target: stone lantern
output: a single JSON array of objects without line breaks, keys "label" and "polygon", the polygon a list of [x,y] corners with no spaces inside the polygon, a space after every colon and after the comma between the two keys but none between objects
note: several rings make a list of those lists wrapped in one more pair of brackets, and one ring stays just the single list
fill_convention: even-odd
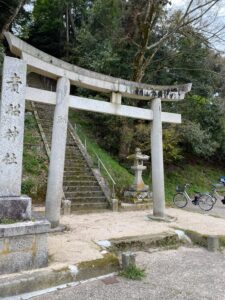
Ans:
[{"label": "stone lantern", "polygon": [[130,190],[137,191],[137,192],[142,191],[140,192],[145,192],[149,190],[149,186],[144,184],[142,177],[142,173],[146,168],[147,167],[143,165],[143,162],[149,160],[149,156],[142,154],[140,148],[136,148],[135,150],[135,154],[132,155],[127,158],[130,159],[134,159],[134,165],[130,168],[135,171],[135,178],[133,183],[130,188]]},{"label": "stone lantern", "polygon": [[149,160],[149,156],[142,154],[140,148],[136,148],[135,150],[135,154],[129,156],[126,158],[134,160],[134,165],[130,168],[135,171],[135,176],[133,184],[124,192],[124,197],[129,201],[134,203],[138,202],[142,202],[144,200],[149,201],[150,196],[149,187],[149,186],[144,184],[142,177],[142,172],[146,169],[146,165],[145,167],[143,162]]}]

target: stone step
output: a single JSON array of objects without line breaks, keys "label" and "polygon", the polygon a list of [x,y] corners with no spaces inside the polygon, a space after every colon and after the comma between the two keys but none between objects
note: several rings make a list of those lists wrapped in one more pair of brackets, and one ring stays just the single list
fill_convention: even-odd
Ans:
[{"label": "stone step", "polygon": [[87,167],[87,165],[86,161],[78,156],[76,157],[72,160],[65,160],[65,168],[67,167],[80,168]]},{"label": "stone step", "polygon": [[[66,199],[72,200],[72,211],[79,213],[85,213],[99,211],[105,211],[109,206],[102,190],[94,176],[85,159],[79,149],[77,140],[75,140],[68,127],[67,135],[66,150],[65,160],[63,189],[65,194]],[[37,103],[36,106],[41,124],[47,140],[49,147],[51,147],[54,113],[55,106],[51,106],[44,104]]]},{"label": "stone step", "polygon": [[65,171],[68,167],[79,170],[82,169],[82,170],[86,167],[88,166],[84,163],[75,161],[74,162],[70,162],[70,164],[65,163],[65,165],[64,169]]},{"label": "stone step", "polygon": [[66,158],[69,160],[73,159],[71,160],[73,160],[75,156],[78,157],[76,156],[80,156],[83,160],[84,158],[80,151],[75,149],[73,153],[71,154],[72,153],[66,154]]},{"label": "stone step", "polygon": [[72,146],[67,146],[66,149],[66,153],[69,154],[73,154],[75,150],[76,151],[80,151],[77,145],[75,144]]},{"label": "stone step", "polygon": [[86,199],[91,199],[96,198],[101,200],[106,198],[105,197],[102,191],[71,191],[73,192],[66,191],[65,194],[66,199],[79,199],[77,198]]},{"label": "stone step", "polygon": [[67,145],[66,150],[66,154],[70,154],[71,155],[75,153],[73,152],[77,152],[81,153],[79,148],[75,146],[75,144],[72,146],[68,146],[70,147],[69,150]]},{"label": "stone step", "polygon": [[101,209],[103,210],[108,208],[108,203],[106,202],[104,203],[78,203],[80,204],[76,203],[72,203],[71,206],[71,210],[73,211],[86,210],[90,211],[88,210],[97,210]]},{"label": "stone step", "polygon": [[80,186],[75,186],[71,185],[73,186],[64,186],[64,190],[65,194],[67,192],[79,192],[84,191],[84,192],[88,191],[87,192],[91,191],[96,192],[102,192],[101,188],[98,186],[92,186],[88,185]]},{"label": "stone step", "polygon": [[103,197],[102,199],[100,198],[81,198],[83,197],[76,198],[72,198],[66,197],[67,200],[71,201],[71,207],[74,204],[90,204],[88,203],[95,204],[103,204],[107,203],[106,198]]},{"label": "stone step", "polygon": [[83,171],[85,170],[81,170],[79,171],[64,171],[64,177],[69,177],[84,176],[82,175],[89,176],[93,176],[93,173],[89,170],[87,170]]},{"label": "stone step", "polygon": [[70,164],[72,162],[85,162],[86,165],[86,161],[85,158],[81,155],[80,154],[79,158],[75,157],[75,156],[71,158],[72,157],[68,158],[67,159],[66,163]]},{"label": "stone step", "polygon": [[70,160],[76,158],[78,156],[80,156],[82,159],[83,157],[80,152],[76,152],[74,153],[72,154],[74,155],[69,154],[69,156],[67,153],[65,157],[67,157],[65,158]]},{"label": "stone step", "polygon": [[73,166],[80,167],[87,166],[86,162],[83,158],[77,157],[78,158],[74,158],[73,160],[70,159],[69,161],[68,158],[65,162],[65,166],[71,166],[75,167]]},{"label": "stone step", "polygon": [[81,154],[77,154],[72,157],[68,157],[70,158],[67,157],[67,161],[66,162],[68,161],[69,163],[79,161],[77,162],[83,161],[81,162],[85,162],[85,166],[87,164],[85,159]]},{"label": "stone step", "polygon": [[67,139],[67,145],[66,143],[67,147],[70,146],[74,146],[75,144],[74,140],[71,142],[70,143]]},{"label": "stone step", "polygon": [[84,172],[89,171],[91,172],[90,168],[86,166],[79,167],[69,166],[68,168],[68,166],[64,168],[64,172]]},{"label": "stone step", "polygon": [[97,181],[95,180],[64,180],[64,187],[79,186],[87,186],[85,185],[94,186],[99,186]]},{"label": "stone step", "polygon": [[64,176],[64,181],[69,181],[76,180],[78,181],[89,180],[87,181],[92,180],[96,178],[92,175],[93,176],[89,175],[91,176],[85,175],[76,175],[72,176]]},{"label": "stone step", "polygon": [[53,121],[49,122],[49,121],[46,122],[41,119],[40,118],[39,116],[39,121],[44,129],[45,128],[49,129],[47,128],[52,129],[53,127]]}]

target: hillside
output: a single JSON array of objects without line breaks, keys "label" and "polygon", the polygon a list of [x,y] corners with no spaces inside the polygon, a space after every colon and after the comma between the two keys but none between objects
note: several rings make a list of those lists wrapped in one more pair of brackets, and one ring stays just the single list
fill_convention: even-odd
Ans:
[{"label": "hillside", "polygon": [[[32,113],[32,108],[28,101],[26,109],[24,152],[23,171],[23,177],[22,192],[32,197],[34,203],[43,203],[45,198],[48,169],[48,159],[38,129],[35,119]],[[82,112],[82,118],[80,112],[74,111],[70,111],[70,120],[74,127],[76,123],[77,132],[84,145],[86,138],[87,149],[96,166],[97,164],[96,154],[98,155],[112,176],[116,183],[116,192],[118,197],[121,198],[123,194],[124,189],[130,185],[134,178],[130,168],[132,162],[128,161],[126,166],[120,164],[117,157],[111,155],[101,147],[100,147],[96,141],[95,133],[88,117],[86,119],[84,114]],[[220,176],[225,174],[225,170],[221,166],[210,164],[200,160],[193,162],[194,161],[187,162],[184,164],[165,166],[165,177],[166,199],[167,203],[171,205],[173,195],[177,184],[191,183],[192,185],[190,191],[196,190],[205,191],[209,190],[211,182],[217,181]],[[148,165],[148,169],[144,173],[144,179],[146,184],[151,183],[151,179],[148,174],[150,174],[150,165]],[[102,169],[102,175],[108,180],[106,173]],[[112,183],[108,181],[110,185]]]},{"label": "hillside", "polygon": [[[210,189],[211,182],[216,182],[221,175],[225,174],[225,169],[218,165],[210,164],[202,160],[198,160],[193,163],[193,160],[189,162],[187,161],[183,164],[165,166],[165,178],[166,200],[169,205],[172,201],[172,198],[177,184],[191,183],[190,191],[192,192],[195,190],[206,191]],[[79,112],[71,111],[70,114],[70,120],[74,125],[76,124],[78,134],[84,144],[86,138],[87,148],[89,153],[94,160],[96,158],[95,153],[100,157],[116,181],[117,185],[117,191],[120,196],[122,191],[133,181],[133,174],[131,174],[130,167],[132,162],[128,161],[126,165],[121,166],[118,161],[118,157],[113,157],[96,143],[96,134],[88,116],[85,119],[85,113],[80,114]],[[149,163],[148,168],[144,173],[144,179],[146,184],[151,184],[151,178],[148,174],[151,172]]]}]

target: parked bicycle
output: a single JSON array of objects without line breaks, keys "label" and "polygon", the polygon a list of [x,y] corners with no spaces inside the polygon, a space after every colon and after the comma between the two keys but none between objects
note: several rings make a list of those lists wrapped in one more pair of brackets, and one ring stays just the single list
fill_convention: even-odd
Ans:
[{"label": "parked bicycle", "polygon": [[208,211],[212,209],[215,203],[215,201],[211,195],[207,193],[202,193],[198,191],[193,191],[196,193],[195,194],[194,198],[191,198],[188,193],[187,190],[190,186],[189,184],[184,184],[186,185],[178,185],[176,188],[176,193],[173,198],[173,202],[177,207],[182,208],[186,207],[189,201],[190,202],[194,205],[199,205],[200,208],[205,211]]},{"label": "parked bicycle", "polygon": [[215,183],[217,184],[212,184],[212,188],[210,193],[209,193],[212,197],[214,202],[214,206],[216,204],[217,200],[220,200],[224,205],[225,203],[225,195],[221,195],[221,192],[225,193],[225,185],[222,183]]}]

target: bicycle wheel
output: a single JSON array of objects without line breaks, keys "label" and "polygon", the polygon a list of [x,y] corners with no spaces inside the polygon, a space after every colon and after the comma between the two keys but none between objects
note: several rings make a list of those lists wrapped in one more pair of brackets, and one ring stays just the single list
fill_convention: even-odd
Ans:
[{"label": "bicycle wheel", "polygon": [[201,196],[200,195],[199,202],[199,206],[202,210],[207,211],[211,210],[213,207],[215,203],[213,198],[212,197],[212,196],[206,194]]},{"label": "bicycle wheel", "polygon": [[180,208],[184,208],[187,204],[188,203],[187,199],[184,194],[180,193],[178,193],[174,195],[173,202],[176,206]]}]

